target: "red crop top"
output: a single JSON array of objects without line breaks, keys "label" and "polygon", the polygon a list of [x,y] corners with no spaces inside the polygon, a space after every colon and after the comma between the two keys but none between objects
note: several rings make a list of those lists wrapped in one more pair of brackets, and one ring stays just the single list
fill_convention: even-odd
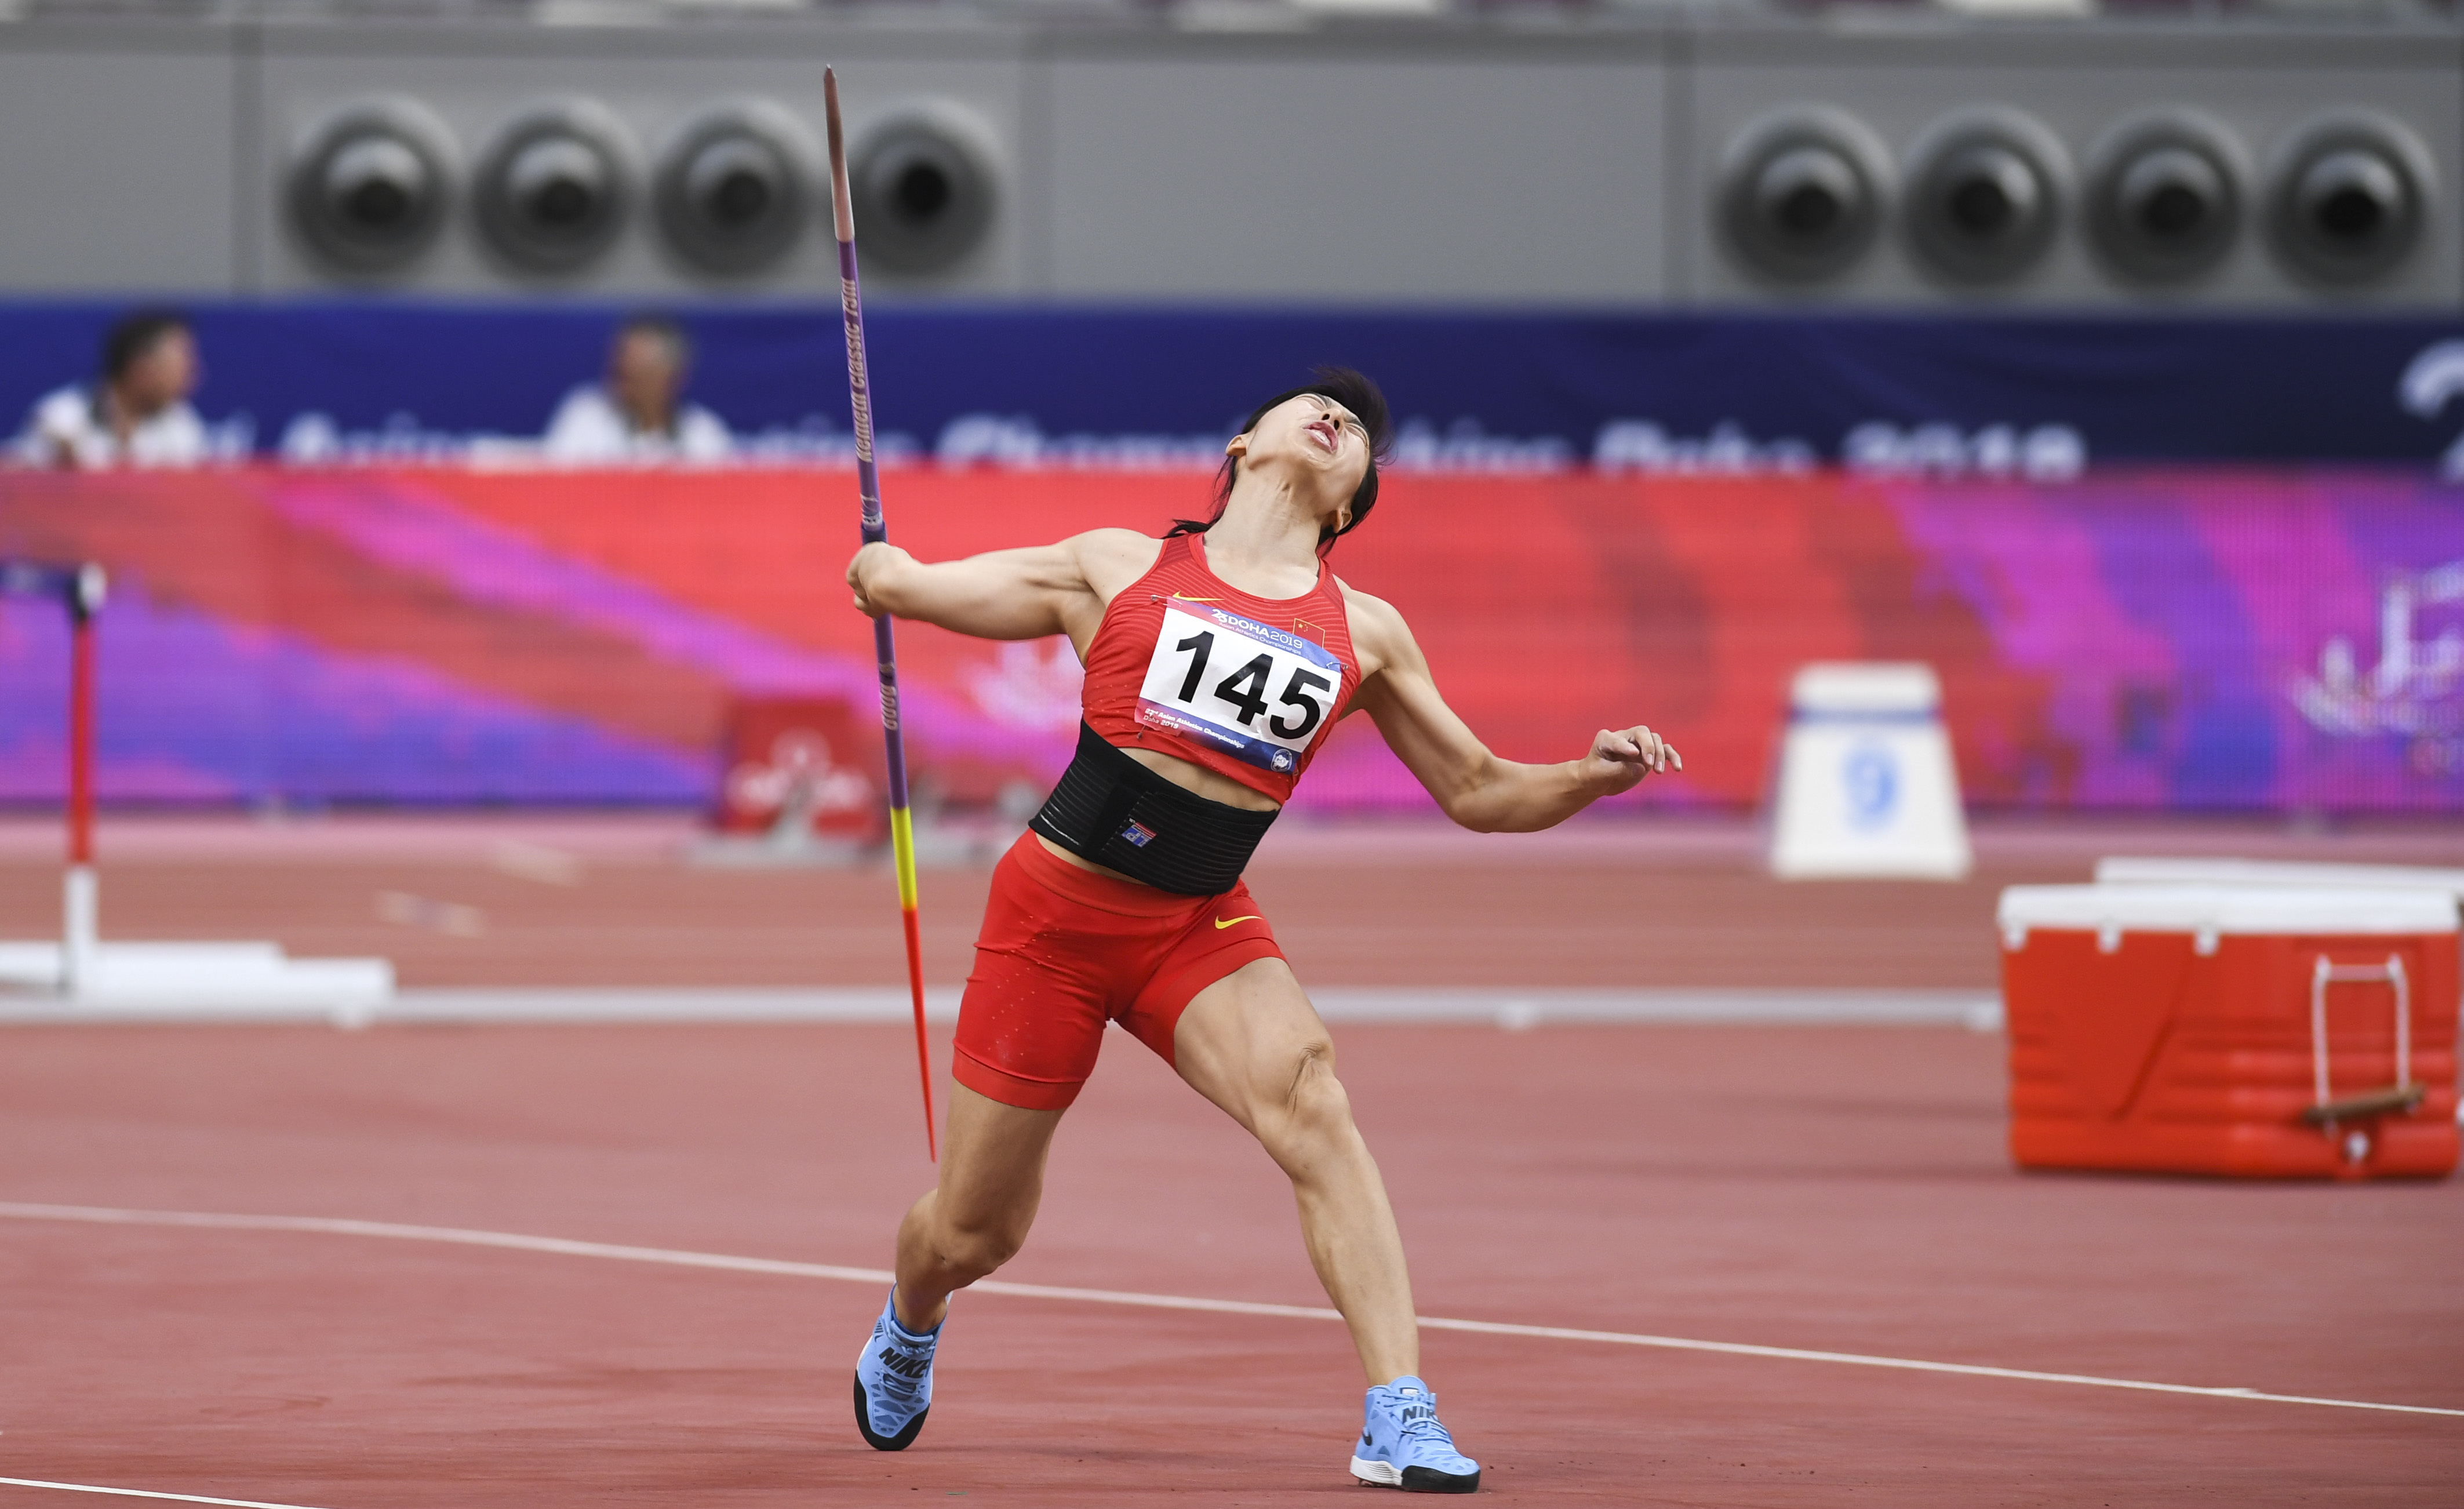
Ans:
[{"label": "red crop top", "polygon": [[1223,582],[1207,567],[1199,535],[1166,538],[1155,566],[1110,603],[1087,655],[1082,701],[1085,723],[1113,746],[1148,748],[1191,762],[1283,803],[1361,680],[1339,585],[1323,565],[1316,587],[1302,597],[1277,600],[1254,596]]}]

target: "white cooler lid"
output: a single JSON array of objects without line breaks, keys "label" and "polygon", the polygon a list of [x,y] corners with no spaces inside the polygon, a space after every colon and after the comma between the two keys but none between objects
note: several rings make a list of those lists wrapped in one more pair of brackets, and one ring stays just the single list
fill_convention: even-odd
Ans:
[{"label": "white cooler lid", "polygon": [[2099,860],[2095,879],[2101,884],[2246,885],[2321,887],[2402,888],[2415,887],[2445,891],[2464,898],[2464,869],[2212,858],[2115,856]]},{"label": "white cooler lid", "polygon": [[2100,884],[2016,886],[2002,891],[1996,921],[2007,934],[2034,929],[2272,935],[2414,935],[2459,931],[2457,901],[2453,894],[2432,889],[2210,885]]}]

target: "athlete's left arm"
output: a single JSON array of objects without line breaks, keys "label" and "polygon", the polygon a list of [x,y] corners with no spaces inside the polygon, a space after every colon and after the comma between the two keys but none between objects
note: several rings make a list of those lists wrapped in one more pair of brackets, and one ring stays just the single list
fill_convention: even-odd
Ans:
[{"label": "athlete's left arm", "polygon": [[1598,731],[1583,758],[1551,765],[1529,765],[1504,760],[1491,752],[1440,696],[1424,657],[1401,616],[1388,603],[1346,588],[1346,597],[1355,651],[1362,662],[1363,680],[1352,705],[1368,713],[1392,749],[1457,824],[1478,832],[1530,832],[1553,826],[1601,797],[1628,790],[1652,772],[1683,768],[1676,750],[1644,726]]}]

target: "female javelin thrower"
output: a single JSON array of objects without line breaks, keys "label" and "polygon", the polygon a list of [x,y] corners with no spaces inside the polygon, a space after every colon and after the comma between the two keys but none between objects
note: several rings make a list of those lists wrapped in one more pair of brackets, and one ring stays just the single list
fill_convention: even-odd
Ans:
[{"label": "female javelin thrower", "polygon": [[1329,1037],[1241,877],[1246,861],[1334,721],[1361,710],[1454,822],[1479,832],[1541,830],[1682,761],[1646,727],[1597,733],[1584,757],[1553,766],[1524,766],[1494,757],[1441,699],[1419,650],[1396,609],[1337,580],[1323,563],[1332,544],[1372,511],[1390,424],[1382,395],[1361,374],[1336,367],[1260,407],[1228,445],[1213,521],[1180,524],[1160,541],[1127,529],[1099,529],[1055,544],[927,566],[888,544],[866,544],[846,573],[857,608],[1004,641],[1067,633],[1086,668],[1078,750],[1047,802],[998,866],[956,1036],[955,1078],[937,1186],[913,1205],[898,1231],[895,1285],[859,1361],[853,1400],[860,1431],[874,1448],[900,1451],[915,1440],[933,1397],[932,1360],[951,1293],[991,1274],[1021,1249],[1038,1208],[1050,1138],[1095,1064],[1106,1020],[1117,1020],[1257,1139],[1291,1180],[1311,1264],[1349,1328],[1371,1385],[1350,1471],[1363,1481],[1422,1492],[1474,1492],[1480,1467],[1455,1451],[1419,1371],[1415,1313],[1399,1232],[1377,1168],[1352,1119]]}]

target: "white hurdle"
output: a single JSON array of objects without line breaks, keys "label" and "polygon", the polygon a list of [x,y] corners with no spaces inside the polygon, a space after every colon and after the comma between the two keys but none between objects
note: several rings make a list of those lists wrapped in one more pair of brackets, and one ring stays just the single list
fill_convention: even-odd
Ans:
[{"label": "white hurdle", "polygon": [[99,887],[94,860],[96,697],[94,621],[106,596],[106,576],[100,566],[0,561],[0,595],[56,599],[66,610],[72,632],[66,812],[68,836],[60,940],[0,942],[0,1020],[284,1019],[326,1017],[342,1026],[364,1026],[394,994],[394,970],[384,959],[292,960],[275,943],[102,943],[99,934]]}]

